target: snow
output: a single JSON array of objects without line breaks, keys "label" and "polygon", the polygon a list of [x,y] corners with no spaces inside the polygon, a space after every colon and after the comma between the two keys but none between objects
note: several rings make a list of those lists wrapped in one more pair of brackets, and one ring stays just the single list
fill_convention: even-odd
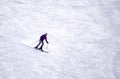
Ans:
[{"label": "snow", "polygon": [[[120,47],[120,31],[119,33],[120,27],[119,28],[120,23],[120,9],[119,5],[120,1],[118,0],[103,0],[0,0],[0,79],[119,79],[120,67],[120,55],[119,51]],[[41,34],[48,32],[48,40],[49,42],[48,46],[45,42],[44,49],[50,53],[41,52],[32,48],[37,44]]]}]

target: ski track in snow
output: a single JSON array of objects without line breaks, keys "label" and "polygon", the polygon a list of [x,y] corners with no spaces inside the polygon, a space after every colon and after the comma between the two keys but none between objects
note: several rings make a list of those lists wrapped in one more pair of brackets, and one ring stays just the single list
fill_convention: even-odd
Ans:
[{"label": "ski track in snow", "polygon": [[[109,2],[106,0],[80,0],[76,1],[72,0],[19,0],[1,0],[0,3],[0,79],[119,79],[120,67],[119,69],[120,64],[119,57],[120,56],[119,51],[120,46],[119,35],[119,15],[120,17],[119,10],[120,10],[118,5],[119,1],[117,0],[110,0]],[[48,37],[49,45],[45,44],[44,49],[50,53],[41,52],[32,48],[38,43],[39,38],[41,34],[48,32]],[[24,44],[32,46],[33,47],[25,46]]]}]

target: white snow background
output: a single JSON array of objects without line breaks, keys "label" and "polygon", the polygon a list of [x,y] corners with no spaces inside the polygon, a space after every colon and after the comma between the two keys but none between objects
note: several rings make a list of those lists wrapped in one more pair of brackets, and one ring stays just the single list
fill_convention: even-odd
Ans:
[{"label": "white snow background", "polygon": [[[0,0],[0,79],[120,79],[120,0]],[[47,32],[48,36],[49,45],[45,44],[43,49],[50,52],[49,53],[41,52],[38,50],[36,50],[31,47],[24,45],[25,44],[32,46],[35,46],[38,42],[40,35]]]}]

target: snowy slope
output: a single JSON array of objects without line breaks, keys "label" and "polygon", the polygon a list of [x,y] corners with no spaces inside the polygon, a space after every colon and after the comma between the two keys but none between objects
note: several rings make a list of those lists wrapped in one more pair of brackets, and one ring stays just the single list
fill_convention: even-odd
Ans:
[{"label": "snowy slope", "polygon": [[[119,43],[120,45],[119,36],[119,23],[120,19],[118,17],[120,16],[119,11],[119,0],[109,0],[109,2],[106,0],[49,0],[0,0],[0,57],[0,79],[119,79],[120,67],[119,69],[120,64],[119,57],[120,56],[119,51]],[[49,45],[45,44],[44,49],[50,52],[48,53],[44,53],[34,49],[28,46],[23,45],[25,44],[34,46],[36,45],[40,35],[47,32],[48,36]]]}]

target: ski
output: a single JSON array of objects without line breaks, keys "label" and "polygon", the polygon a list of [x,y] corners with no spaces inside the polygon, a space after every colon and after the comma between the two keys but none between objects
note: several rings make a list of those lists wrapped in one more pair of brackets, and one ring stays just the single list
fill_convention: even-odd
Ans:
[{"label": "ski", "polygon": [[50,53],[48,51],[42,50],[38,48],[33,47],[35,48],[34,49],[40,50],[41,52]]},{"label": "ski", "polygon": [[45,50],[41,50],[38,48],[36,48],[30,45],[22,43],[23,45],[34,49],[38,50],[42,52],[49,53],[49,52]]}]

